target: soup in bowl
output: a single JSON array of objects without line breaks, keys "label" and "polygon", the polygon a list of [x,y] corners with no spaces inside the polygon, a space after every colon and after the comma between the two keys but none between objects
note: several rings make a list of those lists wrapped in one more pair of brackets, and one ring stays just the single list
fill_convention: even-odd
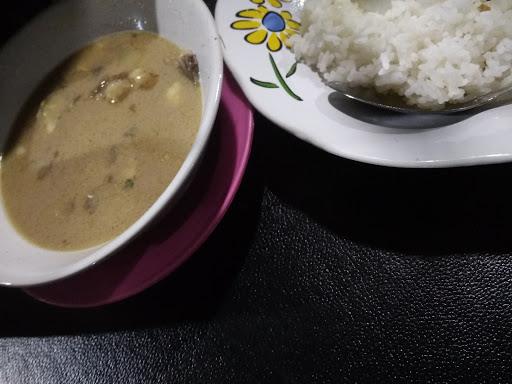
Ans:
[{"label": "soup in bowl", "polygon": [[44,12],[4,46],[0,52],[0,74],[4,80],[0,85],[0,142],[2,154],[0,173],[0,188],[2,195],[0,210],[0,281],[3,285],[24,286],[47,283],[73,274],[93,265],[120,248],[141,231],[161,212],[174,204],[185,189],[199,163],[213,124],[219,103],[222,72],[222,55],[210,12],[201,0],[155,1],[146,2],[130,1],[77,0],[60,3]]}]

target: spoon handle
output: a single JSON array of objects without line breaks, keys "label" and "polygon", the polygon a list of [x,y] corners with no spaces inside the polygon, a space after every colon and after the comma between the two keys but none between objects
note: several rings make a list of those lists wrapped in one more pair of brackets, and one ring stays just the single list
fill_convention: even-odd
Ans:
[{"label": "spoon handle", "polygon": [[501,93],[497,96],[497,100],[504,101],[512,99],[512,86],[510,89],[506,90],[502,93]]},{"label": "spoon handle", "polygon": [[512,87],[508,87],[500,90],[483,95],[475,99],[475,104],[485,104],[491,102],[501,102],[507,100],[511,97],[512,97]]}]

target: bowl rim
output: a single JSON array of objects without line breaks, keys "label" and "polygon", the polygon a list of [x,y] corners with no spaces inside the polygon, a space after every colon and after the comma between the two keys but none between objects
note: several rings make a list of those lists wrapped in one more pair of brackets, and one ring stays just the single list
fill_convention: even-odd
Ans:
[{"label": "bowl rim", "polygon": [[[210,46],[211,68],[212,86],[207,95],[203,93],[203,109],[199,128],[192,146],[177,173],[166,188],[147,210],[139,218],[120,234],[105,243],[76,251],[83,252],[93,249],[91,253],[67,266],[60,266],[54,271],[47,271],[30,275],[25,275],[11,281],[0,281],[0,286],[17,287],[29,287],[47,284],[72,276],[94,266],[103,261],[126,245],[156,219],[161,212],[175,200],[179,199],[179,194],[186,185],[200,161],[210,137],[220,103],[223,77],[223,58],[221,42],[213,16],[206,4],[201,0],[187,0],[180,2],[190,7],[195,7],[197,13],[202,15],[201,19],[208,31],[208,40],[212,44],[204,44]],[[20,236],[35,247],[40,247],[30,241],[20,234]],[[48,250],[65,255],[68,251]],[[22,29],[12,36],[6,43],[11,42]],[[39,13],[33,20],[37,19],[42,13]],[[5,209],[0,201],[1,209]]]}]

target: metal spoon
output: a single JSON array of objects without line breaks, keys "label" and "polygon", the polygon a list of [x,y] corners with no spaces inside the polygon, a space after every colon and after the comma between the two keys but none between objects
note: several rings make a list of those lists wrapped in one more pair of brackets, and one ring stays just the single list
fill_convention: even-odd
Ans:
[{"label": "metal spoon", "polygon": [[495,101],[499,99],[504,99],[508,96],[512,97],[512,86],[507,87],[475,98],[465,102],[448,104],[438,110],[429,110],[414,106],[408,105],[403,97],[396,95],[379,94],[371,88],[355,87],[350,87],[340,82],[328,82],[327,85],[348,98],[380,108],[402,113],[427,113],[448,114],[460,112],[476,108]]}]

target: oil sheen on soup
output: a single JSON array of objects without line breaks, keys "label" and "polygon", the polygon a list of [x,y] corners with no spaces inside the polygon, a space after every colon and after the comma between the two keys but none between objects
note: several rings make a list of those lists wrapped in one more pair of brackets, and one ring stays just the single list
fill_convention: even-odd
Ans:
[{"label": "oil sheen on soup", "polygon": [[137,220],[159,197],[177,173],[193,144],[201,119],[201,91],[197,81],[198,69],[194,54],[185,52],[164,38],[149,32],[123,32],[103,37],[70,57],[52,73],[36,91],[19,116],[1,162],[1,187],[3,200],[10,219],[19,232],[32,242],[42,247],[60,250],[77,250],[100,244],[117,236]]}]

